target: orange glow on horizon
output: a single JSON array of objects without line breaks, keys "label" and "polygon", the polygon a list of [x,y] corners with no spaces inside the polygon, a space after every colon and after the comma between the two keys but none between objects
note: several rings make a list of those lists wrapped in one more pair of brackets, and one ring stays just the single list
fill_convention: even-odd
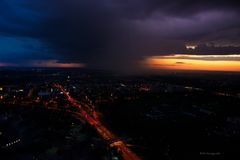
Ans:
[{"label": "orange glow on horizon", "polygon": [[14,64],[8,63],[1,63],[0,61],[0,67],[5,67],[12,66],[16,66]]},{"label": "orange glow on horizon", "polygon": [[85,64],[79,63],[61,63],[57,61],[59,60],[47,60],[43,61],[37,61],[33,62],[33,66],[38,67],[52,67],[67,68],[80,68],[85,67]]},{"label": "orange glow on horizon", "polygon": [[182,55],[178,54],[180,55],[161,56],[157,56],[147,57],[144,62],[144,64],[147,68],[154,69],[165,69],[186,70],[196,70],[217,71],[240,71],[240,55]]}]

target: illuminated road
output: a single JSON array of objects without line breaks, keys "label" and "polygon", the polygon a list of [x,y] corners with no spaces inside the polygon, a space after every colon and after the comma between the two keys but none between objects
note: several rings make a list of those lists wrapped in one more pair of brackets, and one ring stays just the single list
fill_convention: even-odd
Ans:
[{"label": "illuminated road", "polygon": [[102,137],[104,139],[108,141],[109,142],[111,147],[116,147],[120,153],[121,153],[124,160],[140,160],[140,159],[136,154],[131,151],[123,141],[119,140],[118,139],[111,131],[106,128],[98,118],[96,115],[98,114],[93,110],[92,113],[90,113],[88,112],[92,109],[86,104],[82,105],[75,99],[70,96],[68,92],[66,92],[64,88],[60,85],[58,84],[54,84],[54,87],[58,88],[67,98],[68,101],[75,107],[79,109],[79,112],[75,113],[75,115],[77,114],[80,118],[84,120],[94,127],[97,131]]}]

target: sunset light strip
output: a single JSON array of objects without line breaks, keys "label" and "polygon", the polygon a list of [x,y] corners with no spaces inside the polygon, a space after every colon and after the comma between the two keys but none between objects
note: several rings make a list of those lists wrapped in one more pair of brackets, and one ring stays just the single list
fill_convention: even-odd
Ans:
[{"label": "sunset light strip", "polygon": [[159,56],[155,56],[147,57],[144,62],[147,68],[158,69],[164,69],[185,70],[197,70],[218,71],[240,71],[240,55],[183,55],[179,54],[177,55]]}]

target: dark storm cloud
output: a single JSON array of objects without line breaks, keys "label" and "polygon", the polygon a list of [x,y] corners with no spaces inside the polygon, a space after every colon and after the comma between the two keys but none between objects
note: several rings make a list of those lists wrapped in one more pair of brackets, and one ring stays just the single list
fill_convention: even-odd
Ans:
[{"label": "dark storm cloud", "polygon": [[239,37],[240,31],[239,11],[240,7],[239,2],[235,1],[221,1],[217,0],[207,1],[208,0],[196,1],[183,0],[175,1],[147,0],[105,0],[101,1],[97,0],[37,0],[33,1],[29,0],[6,0],[0,2],[0,35],[10,37],[22,37],[34,39],[40,42],[39,52],[33,51],[34,55],[28,59],[43,59],[43,55],[50,54],[49,58],[53,57],[63,62],[78,62],[85,63],[90,67],[96,67],[112,69],[122,69],[127,70],[135,68],[137,61],[146,56],[151,55],[186,52],[184,45],[186,43],[215,43],[216,47],[204,48],[200,53],[208,54],[213,52],[220,52],[227,55],[225,47],[231,46],[232,50],[236,51],[240,45],[240,41]]}]

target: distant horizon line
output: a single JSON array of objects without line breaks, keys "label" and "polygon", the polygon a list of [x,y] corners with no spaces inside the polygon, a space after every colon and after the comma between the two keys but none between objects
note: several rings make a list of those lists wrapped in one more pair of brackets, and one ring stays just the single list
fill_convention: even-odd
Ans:
[{"label": "distant horizon line", "polygon": [[[168,73],[172,72],[193,73],[227,73],[231,73],[240,74],[240,71],[232,71],[210,70],[203,70],[185,69],[168,69],[164,68],[166,69],[153,69],[141,71],[139,70],[138,74],[155,74]],[[86,70],[99,71],[114,72],[118,73],[118,71],[116,71],[109,69],[103,69],[91,68],[83,67],[85,68],[79,67],[45,67],[27,66],[0,66],[0,69],[43,69],[48,70],[54,69],[71,70],[71,69],[78,70]],[[123,71],[122,73],[124,73]]]}]

